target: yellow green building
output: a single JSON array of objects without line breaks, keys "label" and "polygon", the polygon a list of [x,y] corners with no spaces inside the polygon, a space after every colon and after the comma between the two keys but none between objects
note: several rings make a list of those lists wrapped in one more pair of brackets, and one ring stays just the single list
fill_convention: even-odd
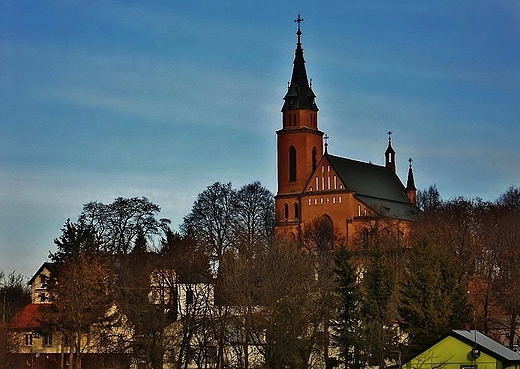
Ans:
[{"label": "yellow green building", "polygon": [[403,369],[500,369],[507,368],[520,369],[520,353],[512,350],[506,347],[477,331],[473,330],[452,330],[448,335],[426,350],[403,365]]}]

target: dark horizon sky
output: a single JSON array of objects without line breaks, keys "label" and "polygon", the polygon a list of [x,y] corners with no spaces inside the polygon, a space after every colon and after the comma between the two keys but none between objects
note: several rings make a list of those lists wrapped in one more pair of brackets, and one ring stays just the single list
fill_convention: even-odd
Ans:
[{"label": "dark horizon sky", "polygon": [[302,14],[302,44],[319,111],[319,128],[329,135],[329,153],[382,165],[389,131],[397,154],[397,174],[405,181],[409,157],[413,158],[416,185],[420,190],[435,184],[444,198],[462,196],[493,201],[511,186],[520,186],[520,3],[510,0],[491,0],[486,2],[442,1],[431,3],[396,0],[363,2],[334,0],[324,4],[307,0],[298,2],[242,1],[219,2],[193,1],[77,1],[51,0],[43,2],[4,0],[0,5],[0,271],[18,271],[30,277],[46,259],[67,218],[77,219],[83,204],[93,200],[108,203],[119,197],[144,196],[162,207],[161,217],[171,218],[174,231],[189,212],[197,194],[216,181],[232,183],[235,188],[257,180],[276,194],[276,130],[281,127],[281,107],[292,69],[296,39],[294,18]]}]

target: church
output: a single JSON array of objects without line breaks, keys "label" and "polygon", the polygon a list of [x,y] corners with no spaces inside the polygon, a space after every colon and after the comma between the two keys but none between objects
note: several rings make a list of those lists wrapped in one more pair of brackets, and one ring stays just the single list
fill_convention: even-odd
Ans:
[{"label": "church", "polygon": [[388,132],[388,145],[384,153],[385,163],[381,165],[354,160],[330,154],[327,148],[326,135],[319,129],[316,96],[308,80],[302,46],[300,25],[303,20],[298,14],[297,40],[293,69],[282,109],[282,128],[277,131],[277,193],[275,197],[276,229],[278,234],[289,236],[298,241],[306,225],[314,221],[325,221],[338,232],[347,244],[351,241],[357,229],[368,221],[375,219],[383,219],[394,224],[399,233],[404,233],[419,211],[416,205],[416,191],[410,157],[406,188],[396,174],[396,153],[392,147],[391,132]]}]

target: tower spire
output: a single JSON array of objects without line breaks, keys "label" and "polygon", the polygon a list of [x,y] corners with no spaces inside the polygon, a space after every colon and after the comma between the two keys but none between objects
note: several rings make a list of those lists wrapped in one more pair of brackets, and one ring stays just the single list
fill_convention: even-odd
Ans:
[{"label": "tower spire", "polygon": [[303,51],[301,44],[301,24],[303,20],[299,13],[297,19],[293,22],[297,23],[297,43],[293,65],[293,70],[291,80],[288,86],[288,90],[284,98],[284,104],[282,108],[282,111],[301,109],[307,109],[315,111],[319,111],[315,101],[316,96],[314,93],[310,84],[307,76]]}]

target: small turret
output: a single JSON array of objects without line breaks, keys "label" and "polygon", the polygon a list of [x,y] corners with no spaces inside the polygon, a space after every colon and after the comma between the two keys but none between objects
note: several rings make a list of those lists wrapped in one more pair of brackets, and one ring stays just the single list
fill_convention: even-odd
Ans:
[{"label": "small turret", "polygon": [[406,193],[409,200],[413,205],[416,205],[416,198],[417,190],[415,186],[413,173],[412,166],[412,158],[410,157],[408,161],[409,161],[409,166],[407,182],[406,189]]},{"label": "small turret", "polygon": [[385,152],[385,167],[390,169],[394,173],[396,173],[395,156],[395,152],[393,149],[391,145],[391,136],[392,132],[390,130],[388,133],[388,146]]}]

